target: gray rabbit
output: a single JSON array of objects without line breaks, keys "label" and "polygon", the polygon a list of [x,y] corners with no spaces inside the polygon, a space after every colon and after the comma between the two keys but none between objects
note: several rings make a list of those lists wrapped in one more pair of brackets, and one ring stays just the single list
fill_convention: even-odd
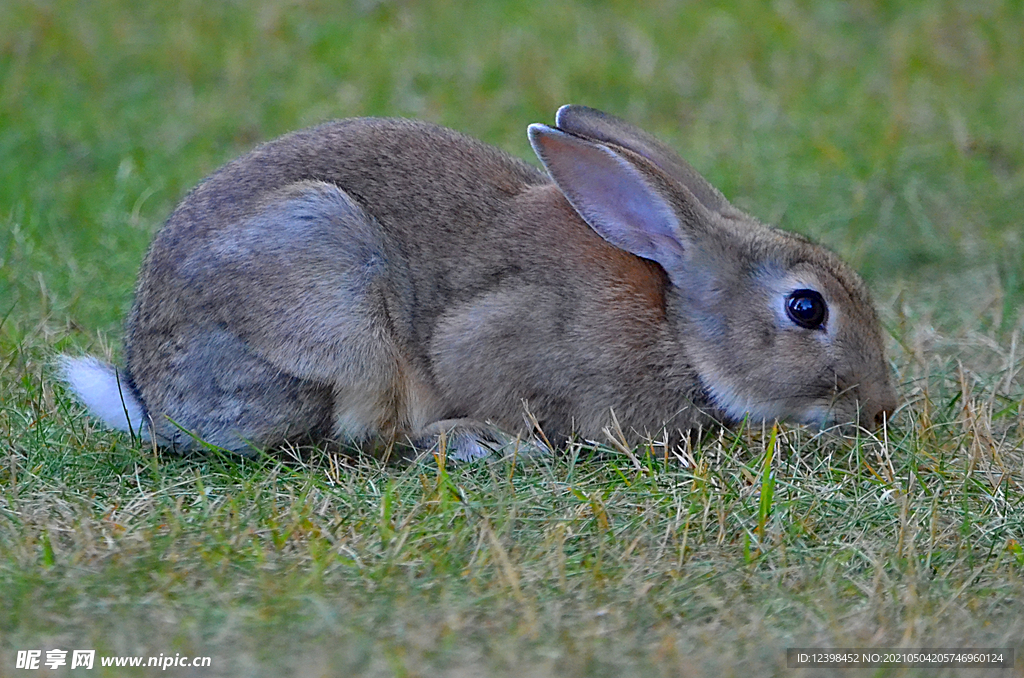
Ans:
[{"label": "gray rabbit", "polygon": [[487,454],[504,435],[530,436],[524,405],[556,447],[573,434],[598,440],[613,418],[631,442],[662,431],[681,432],[714,422],[787,420],[821,426],[859,421],[873,427],[895,408],[879,324],[864,282],[834,254],[798,236],[765,225],[738,210],[667,146],[624,121],[585,106],[563,106],[554,126],[531,124],[528,137],[547,174],[486,144],[433,124],[400,119],[357,118],[331,122],[268,142],[212,174],[185,198],[155,237],[141,270],[125,337],[126,367],[120,370],[89,357],[63,358],[63,377],[92,412],[107,424],[181,450],[195,447],[195,438],[240,453],[302,439],[334,439],[358,445],[405,443],[428,448],[444,433],[451,458],[470,459]]}]

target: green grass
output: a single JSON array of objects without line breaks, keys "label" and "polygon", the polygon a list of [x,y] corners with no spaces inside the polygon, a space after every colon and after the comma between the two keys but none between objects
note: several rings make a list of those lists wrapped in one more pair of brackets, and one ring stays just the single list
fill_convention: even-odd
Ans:
[{"label": "green grass", "polygon": [[[827,675],[785,669],[786,646],[1011,646],[1024,653],[1024,9],[1020,2],[734,2],[723,5],[667,2],[228,2],[135,3],[8,0],[0,10],[0,676],[33,674],[14,669],[18,649],[94,648],[101,654],[210,655],[214,665],[193,675],[522,676]],[[555,460],[388,466],[307,450],[301,459],[172,458],[137,446],[88,420],[52,377],[51,358],[64,349],[118,356],[120,325],[147,242],[185,192],[213,169],[264,139],[326,119],[354,115],[407,115],[448,124],[529,159],[525,129],[570,101],[616,112],[670,142],[735,202],[759,217],[822,240],[852,262],[876,292],[904,405],[881,439],[820,439],[801,429],[711,432],[688,451],[689,466],[634,451],[572,447]],[[931,675],[937,672],[880,670],[870,675]]]}]

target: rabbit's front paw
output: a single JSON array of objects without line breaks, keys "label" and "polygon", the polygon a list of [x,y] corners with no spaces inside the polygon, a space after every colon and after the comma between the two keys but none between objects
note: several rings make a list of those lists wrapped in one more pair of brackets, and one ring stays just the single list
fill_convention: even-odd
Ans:
[{"label": "rabbit's front paw", "polygon": [[511,435],[490,424],[468,419],[455,419],[438,421],[430,425],[413,440],[414,447],[421,451],[443,451],[446,458],[459,462],[468,462],[491,456],[515,456],[519,458],[540,456],[550,454],[550,450],[541,442]]}]

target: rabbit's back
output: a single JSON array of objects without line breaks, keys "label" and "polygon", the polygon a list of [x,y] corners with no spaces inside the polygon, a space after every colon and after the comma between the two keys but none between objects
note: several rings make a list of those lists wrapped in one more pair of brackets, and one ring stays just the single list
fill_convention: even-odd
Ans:
[{"label": "rabbit's back", "polygon": [[[436,315],[451,290],[472,290],[471,279],[480,268],[502,269],[500,246],[509,242],[494,232],[508,216],[510,200],[531,186],[545,184],[546,178],[535,168],[495,148],[445,128],[412,120],[363,118],[340,120],[293,133],[262,145],[209,176],[185,198],[154,238],[140,273],[133,312],[129,322],[129,335],[157,331],[159,327],[178,323],[191,306],[206,304],[184,286],[195,274],[182,268],[191,257],[204,255],[216,241],[235,241],[236,234],[292,188],[312,181],[340,187],[374,222],[358,233],[352,220],[345,227],[358,241],[344,237],[341,248],[368,248],[378,260],[387,262],[396,286],[416,290],[417,314]],[[335,237],[309,244],[324,259],[344,256]],[[271,226],[252,237],[293,239],[293,233],[281,233]],[[398,320],[412,333],[415,317]]]},{"label": "rabbit's back", "polygon": [[[237,221],[259,208],[267,194],[289,184],[304,181],[319,181],[339,185],[364,205],[373,205],[382,222],[404,217],[414,221],[417,215],[445,213],[446,208],[487,213],[487,204],[519,193],[525,186],[549,181],[538,169],[494,147],[449,129],[421,121],[386,118],[353,118],[334,121],[288,134],[263,144],[219,169],[196,187],[179,205],[158,238],[179,233],[194,238],[212,225]],[[400,205],[390,201],[398,189],[404,198]],[[454,198],[448,205],[438,201],[444,194]]]}]

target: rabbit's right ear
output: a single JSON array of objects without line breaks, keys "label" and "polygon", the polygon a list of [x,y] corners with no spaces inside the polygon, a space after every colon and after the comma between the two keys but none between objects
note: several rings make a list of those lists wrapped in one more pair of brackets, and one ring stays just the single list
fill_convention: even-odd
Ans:
[{"label": "rabbit's right ear", "polygon": [[708,223],[709,216],[696,199],[688,194],[687,223],[682,222],[674,201],[668,197],[663,183],[639,167],[635,161],[601,143],[576,136],[542,124],[529,125],[529,136],[532,146],[557,186],[580,216],[603,238],[619,248],[641,257],[655,261],[670,271],[678,266],[688,246],[686,232],[692,235],[695,225]]}]

